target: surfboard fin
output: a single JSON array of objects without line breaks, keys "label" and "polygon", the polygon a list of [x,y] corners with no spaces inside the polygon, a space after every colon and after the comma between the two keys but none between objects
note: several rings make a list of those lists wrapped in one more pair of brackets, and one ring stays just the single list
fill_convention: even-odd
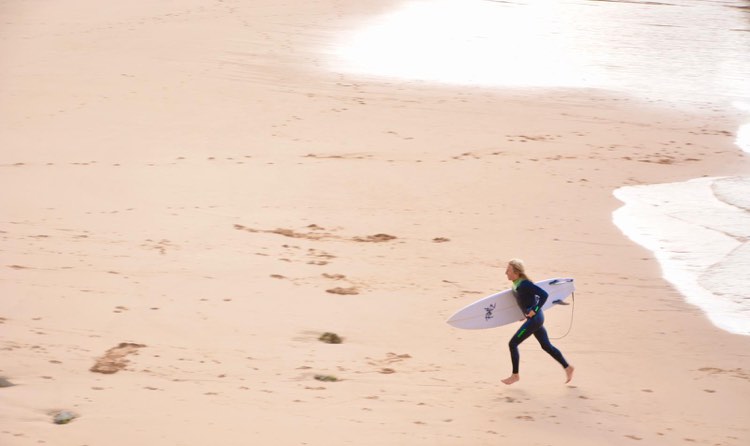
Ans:
[{"label": "surfboard fin", "polygon": [[556,279],[549,282],[550,285],[556,285],[564,283],[569,283],[574,281],[574,279],[569,278],[567,279]]}]

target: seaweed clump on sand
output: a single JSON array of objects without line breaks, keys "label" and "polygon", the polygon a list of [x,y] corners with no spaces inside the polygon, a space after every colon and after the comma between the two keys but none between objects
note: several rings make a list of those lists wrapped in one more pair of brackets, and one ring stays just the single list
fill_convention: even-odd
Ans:
[{"label": "seaweed clump on sand", "polygon": [[71,411],[66,410],[62,410],[53,414],[53,422],[58,425],[65,424],[69,423],[76,418],[78,418],[78,414]]},{"label": "seaweed clump on sand", "polygon": [[325,343],[332,344],[340,344],[344,341],[343,340],[338,334],[331,332],[324,332],[319,338],[320,341]]},{"label": "seaweed clump on sand", "polygon": [[326,382],[336,382],[340,381],[338,378],[332,375],[315,375],[315,379],[319,381]]}]

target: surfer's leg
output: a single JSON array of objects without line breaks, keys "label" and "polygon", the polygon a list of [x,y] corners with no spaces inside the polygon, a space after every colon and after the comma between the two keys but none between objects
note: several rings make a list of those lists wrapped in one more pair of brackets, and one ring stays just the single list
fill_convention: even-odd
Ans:
[{"label": "surfer's leg", "polygon": [[543,326],[533,333],[540,344],[543,350],[552,356],[556,361],[562,365],[562,367],[567,369],[569,365],[559,350],[551,344],[546,330]]},{"label": "surfer's leg", "polygon": [[512,374],[507,378],[501,380],[504,384],[509,385],[514,383],[520,380],[519,371],[520,356],[518,347],[521,342],[529,336],[528,329],[525,329],[526,323],[524,323],[520,329],[514,335],[509,342],[509,346],[512,364]]},{"label": "surfer's leg", "polygon": [[542,325],[534,334],[537,339],[544,350],[560,363],[564,369],[566,374],[566,383],[569,383],[573,379],[574,367],[567,362],[559,350],[551,344],[546,330]]},{"label": "surfer's leg", "polygon": [[525,321],[508,343],[511,356],[513,374],[518,374],[519,372],[520,354],[518,348],[518,346],[532,334],[534,333],[534,325],[532,319]]}]

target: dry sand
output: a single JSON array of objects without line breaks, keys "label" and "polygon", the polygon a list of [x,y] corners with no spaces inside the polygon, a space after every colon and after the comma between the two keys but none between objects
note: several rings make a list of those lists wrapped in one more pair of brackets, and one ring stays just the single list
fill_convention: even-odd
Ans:
[{"label": "dry sand", "polygon": [[[663,280],[654,257],[624,237],[611,223],[611,212],[621,204],[611,194],[617,186],[747,172],[749,161],[732,143],[733,118],[710,110],[697,114],[590,91],[498,91],[357,78],[324,69],[326,42],[364,17],[389,8],[389,2],[163,1],[107,2],[82,0],[46,2],[2,1],[0,37],[0,285],[0,377],[13,386],[0,387],[0,445],[40,445],[457,445],[748,444],[750,440],[750,339],[720,331]],[[506,286],[503,263],[510,257],[524,257],[534,277],[575,276],[578,284],[573,332],[555,343],[578,369],[572,384],[564,385],[564,372],[531,340],[521,346],[522,381],[508,388],[498,381],[511,371],[506,344],[515,327],[475,332],[454,330],[443,322],[455,309]],[[552,337],[566,332],[571,310],[557,308],[546,316]],[[67,425],[52,424],[52,414],[65,408],[79,416]],[[343,336],[343,344],[325,344],[316,339],[325,331]],[[317,376],[336,376],[337,382],[316,381]]]}]

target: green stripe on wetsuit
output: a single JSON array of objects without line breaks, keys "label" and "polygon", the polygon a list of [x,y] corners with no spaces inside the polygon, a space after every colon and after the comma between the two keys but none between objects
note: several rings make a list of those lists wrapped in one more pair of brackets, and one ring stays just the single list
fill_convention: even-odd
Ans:
[{"label": "green stripe on wetsuit", "polygon": [[[521,284],[525,280],[529,279],[518,278],[520,279],[513,281],[513,291],[516,292]],[[522,327],[518,332],[516,336],[519,339],[521,339],[527,331],[527,327]],[[539,313],[540,305],[536,304],[533,309],[535,316]],[[519,307],[521,304],[519,301]],[[544,292],[544,290],[541,291]],[[523,312],[523,307],[522,310]]]}]

